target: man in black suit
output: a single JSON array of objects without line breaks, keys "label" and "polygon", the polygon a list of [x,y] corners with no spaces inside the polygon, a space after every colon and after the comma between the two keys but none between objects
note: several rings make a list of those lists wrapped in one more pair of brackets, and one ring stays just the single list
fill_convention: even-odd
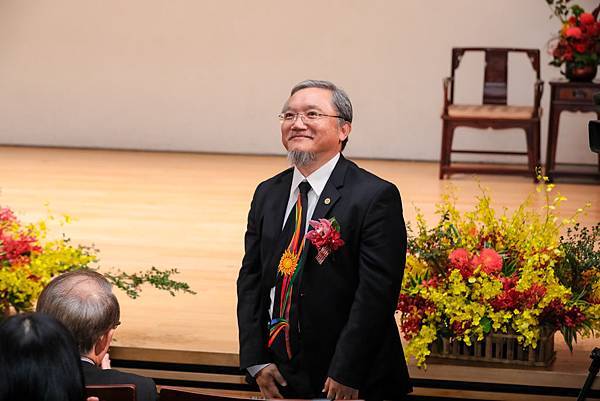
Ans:
[{"label": "man in black suit", "polygon": [[[309,80],[295,86],[280,115],[282,139],[293,167],[261,183],[256,189],[250,209],[245,240],[245,253],[237,282],[238,294],[238,317],[241,367],[253,376],[265,397],[352,399],[401,399],[411,388],[394,313],[401,284],[406,254],[406,233],[400,196],[395,186],[362,169],[341,155],[351,130],[352,106],[346,93],[330,82]],[[327,219],[342,237],[334,246],[330,237],[329,248],[318,241],[306,221]],[[328,223],[323,224],[315,233],[323,233]]]},{"label": "man in black suit", "polygon": [[85,384],[90,385],[119,384],[136,384],[136,401],[157,401],[156,385],[152,379],[111,369],[108,351],[115,329],[120,323],[120,307],[117,299],[112,292],[111,284],[99,273],[89,270],[81,270],[62,274],[53,279],[41,293],[36,306],[37,311],[50,315],[65,325],[71,332],[77,343],[79,349]]}]

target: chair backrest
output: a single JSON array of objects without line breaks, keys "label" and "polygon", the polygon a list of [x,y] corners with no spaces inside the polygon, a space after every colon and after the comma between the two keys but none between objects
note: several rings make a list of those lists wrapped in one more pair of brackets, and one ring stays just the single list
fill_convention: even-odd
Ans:
[{"label": "chair backrest", "polygon": [[[455,71],[459,66],[463,56],[467,52],[485,52],[485,58],[484,86],[483,93],[483,104],[507,105],[508,60],[508,53],[525,53],[529,59],[536,74],[536,79],[540,80],[540,54],[539,49],[505,48],[498,48],[466,47],[464,48],[452,48],[452,54],[451,77],[455,79]],[[454,85],[452,85],[450,95],[450,102],[453,103],[454,97]]]},{"label": "chair backrest", "polygon": [[159,401],[224,401],[247,400],[254,400],[252,397],[238,396],[217,395],[206,392],[207,393],[192,392],[168,386],[161,386],[159,396]]},{"label": "chair backrest", "polygon": [[136,401],[136,386],[133,384],[114,384],[112,385],[86,385],[86,393],[87,397],[98,397],[100,401]]},{"label": "chair backrest", "polygon": [[[229,395],[217,395],[206,390],[207,393],[186,391],[175,387],[165,386],[161,386],[159,396],[159,401],[255,401],[258,399],[265,399],[260,397],[252,397],[240,395],[241,396]],[[286,399],[280,399],[276,401],[304,401],[306,400]],[[365,401],[363,400],[348,400],[351,401]]]}]

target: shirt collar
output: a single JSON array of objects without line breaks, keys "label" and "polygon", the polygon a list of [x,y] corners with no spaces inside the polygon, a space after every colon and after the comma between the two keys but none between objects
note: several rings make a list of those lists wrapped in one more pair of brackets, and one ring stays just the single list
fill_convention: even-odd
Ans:
[{"label": "shirt collar", "polygon": [[291,189],[292,193],[296,190],[301,182],[305,180],[310,184],[311,188],[319,198],[340,157],[340,153],[337,153],[335,156],[322,166],[307,177],[304,177],[300,171],[295,166],[294,168]]},{"label": "shirt collar", "polygon": [[80,356],[80,360],[83,362],[88,363],[95,366],[96,365],[93,360],[85,356]]}]

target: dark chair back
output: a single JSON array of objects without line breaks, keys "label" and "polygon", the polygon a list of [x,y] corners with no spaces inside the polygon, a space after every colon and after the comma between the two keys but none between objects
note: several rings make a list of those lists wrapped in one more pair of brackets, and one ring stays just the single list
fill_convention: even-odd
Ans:
[{"label": "dark chair back", "polygon": [[133,384],[116,384],[112,385],[86,385],[86,397],[98,397],[100,401],[136,401],[136,386]]},{"label": "dark chair back", "polygon": [[[161,386],[159,397],[159,401],[247,401],[264,400],[260,396],[254,397],[241,395],[237,396],[233,395],[216,394],[215,392],[210,393],[210,390],[203,390],[206,392],[194,392],[180,389],[175,387],[165,386]],[[303,400],[284,399],[280,399],[276,401],[301,401]],[[349,400],[352,401],[364,401],[362,400]]]},{"label": "dark chair back", "polygon": [[246,396],[236,396],[218,395],[208,392],[207,389],[205,393],[199,392],[195,392],[183,390],[175,387],[165,386],[161,386],[159,396],[159,401],[224,401],[247,400],[255,400],[254,398]]},{"label": "dark chair back", "polygon": [[[525,53],[528,57],[536,74],[536,79],[540,80],[541,75],[540,64],[540,53],[538,49],[504,48],[466,47],[452,48],[452,59],[451,78],[455,79],[455,70],[458,68],[463,57],[468,52],[484,52],[485,56],[484,86],[483,91],[483,104],[507,105],[508,60],[509,53]],[[450,103],[453,103],[454,87],[452,86],[450,94]]]}]

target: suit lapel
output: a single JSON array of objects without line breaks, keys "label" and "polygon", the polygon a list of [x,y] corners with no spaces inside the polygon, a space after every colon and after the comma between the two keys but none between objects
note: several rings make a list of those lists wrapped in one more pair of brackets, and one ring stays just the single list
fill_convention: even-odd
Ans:
[{"label": "suit lapel", "polygon": [[293,176],[291,168],[288,174],[283,174],[274,184],[265,202],[264,217],[264,229],[268,235],[268,238],[274,238],[276,246],[272,247],[272,254],[266,259],[268,264],[266,265],[267,272],[270,276],[268,282],[270,287],[275,281],[277,265],[281,256],[278,252],[285,247],[284,242],[289,240],[289,238],[285,238],[281,235],[287,204],[289,197],[292,178]]},{"label": "suit lapel", "polygon": [[342,187],[344,183],[344,180],[348,164],[348,161],[341,155],[319,198],[311,219],[315,220],[326,217],[331,209],[338,201],[342,197],[338,189]]},{"label": "suit lapel", "polygon": [[285,211],[289,197],[292,178],[292,173],[281,176],[279,179],[274,185],[266,200],[265,207],[265,218],[264,222],[267,231],[272,237],[277,238],[280,236],[282,230]]},{"label": "suit lapel", "polygon": [[[317,220],[323,218],[330,218],[329,214],[331,210],[341,197],[339,190],[343,186],[346,173],[349,162],[341,155],[337,163],[318,200],[314,211],[311,220]],[[309,260],[313,260],[316,250],[308,240],[307,243],[309,255]]]}]

